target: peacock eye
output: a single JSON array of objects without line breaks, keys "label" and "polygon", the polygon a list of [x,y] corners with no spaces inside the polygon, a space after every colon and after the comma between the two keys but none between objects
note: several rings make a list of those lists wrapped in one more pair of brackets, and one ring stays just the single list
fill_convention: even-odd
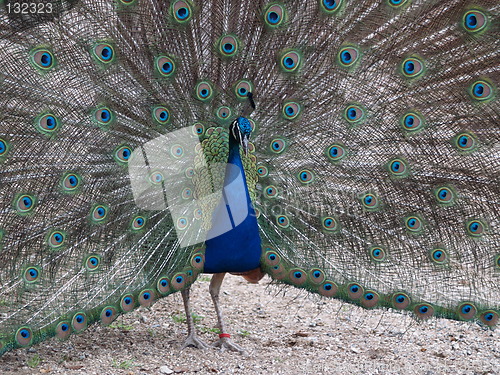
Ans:
[{"label": "peacock eye", "polygon": [[347,289],[348,297],[353,300],[356,300],[362,297],[364,293],[364,290],[362,286],[356,283],[352,283],[347,285]]},{"label": "peacock eye", "polygon": [[302,58],[298,51],[291,51],[286,53],[281,57],[280,62],[282,69],[286,72],[293,72],[297,71],[301,63]]},{"label": "peacock eye", "polygon": [[155,60],[155,68],[160,77],[164,77],[167,78],[171,77],[175,74],[176,70],[176,65],[173,59],[173,58],[163,55],[162,56],[158,56]]},{"label": "peacock eye", "polygon": [[154,172],[149,176],[149,180],[152,184],[157,185],[162,183],[165,179],[162,173],[160,172]]},{"label": "peacock eye", "polygon": [[374,209],[378,207],[379,203],[378,197],[376,195],[368,193],[368,194],[363,195],[361,198],[362,205],[367,209]]},{"label": "peacock eye", "polygon": [[418,58],[414,57],[412,57],[404,60],[402,64],[402,69],[403,75],[409,78],[415,78],[419,76],[423,73],[424,69],[424,64],[422,60]]},{"label": "peacock eye", "polygon": [[486,101],[492,98],[493,96],[494,91],[492,85],[485,81],[481,80],[473,83],[470,89],[470,92],[473,99],[480,101]]},{"label": "peacock eye", "polygon": [[488,21],[486,15],[482,11],[476,10],[471,10],[466,12],[463,16],[462,20],[462,24],[466,31],[472,33],[476,33],[486,28]]},{"label": "peacock eye", "polygon": [[224,57],[232,57],[234,56],[238,53],[239,43],[238,41],[234,36],[228,35],[221,38],[220,37],[219,44],[219,50],[220,54]]},{"label": "peacock eye", "polygon": [[455,202],[455,193],[451,188],[443,186],[440,187],[438,187],[435,191],[435,197],[438,203],[445,205],[449,205]]},{"label": "peacock eye", "polygon": [[271,141],[271,151],[275,153],[282,153],[285,148],[285,141],[282,139],[278,138]]},{"label": "peacock eye", "polygon": [[243,100],[247,100],[249,91],[250,92],[254,92],[254,87],[252,83],[250,81],[246,80],[241,80],[237,82],[235,86],[234,91],[238,99]]},{"label": "peacock eye", "polygon": [[192,7],[189,1],[175,1],[171,6],[174,19],[176,21],[179,23],[185,23],[191,20],[192,16]]},{"label": "peacock eye", "polygon": [[184,148],[180,145],[173,145],[170,151],[172,156],[177,159],[181,158],[184,154]]},{"label": "peacock eye", "polygon": [[55,66],[55,59],[53,54],[50,50],[41,48],[39,49],[35,49],[30,52],[30,61],[33,66],[38,69],[42,73],[47,72]]},{"label": "peacock eye", "polygon": [[320,0],[321,8],[325,13],[329,14],[333,14],[337,12],[339,10],[343,0]]},{"label": "peacock eye", "polygon": [[107,64],[111,63],[114,59],[114,50],[110,43],[98,43],[93,47],[92,51],[94,56],[98,61],[102,63]]},{"label": "peacock eye", "polygon": [[132,221],[132,229],[135,230],[139,230],[143,228],[145,226],[146,222],[145,218],[142,216],[136,216]]},{"label": "peacock eye", "polygon": [[200,136],[204,135],[205,131],[205,127],[203,124],[199,123],[195,123],[192,127],[192,130],[194,134]]},{"label": "peacock eye", "polygon": [[42,116],[41,116],[38,121],[37,123],[37,127],[40,132],[45,134],[49,134],[52,133],[58,129],[60,123],[59,122],[57,118],[52,114],[46,114]]},{"label": "peacock eye", "polygon": [[186,217],[181,217],[177,219],[176,225],[178,229],[182,230],[186,229],[188,225],[188,221]]},{"label": "peacock eye", "polygon": [[265,188],[264,189],[265,196],[268,198],[274,198],[278,195],[278,191],[277,189],[274,185],[270,185]]},{"label": "peacock eye", "polygon": [[423,128],[424,124],[424,120],[421,114],[420,114],[416,112],[408,112],[402,116],[400,120],[400,123],[403,129],[409,133],[415,133]]},{"label": "peacock eye", "polygon": [[224,120],[226,120],[230,118],[232,114],[232,112],[230,108],[226,106],[221,106],[223,107],[219,107],[216,111],[216,115],[219,119]]},{"label": "peacock eye", "polygon": [[297,118],[301,112],[301,105],[295,102],[285,102],[282,108],[282,111],[283,117],[289,120],[293,120]]},{"label": "peacock eye", "polygon": [[360,54],[358,48],[352,46],[341,48],[338,54],[338,60],[341,66],[346,67],[346,68],[351,67],[358,61]]},{"label": "peacock eye", "polygon": [[425,304],[420,304],[414,307],[414,312],[417,317],[421,319],[427,319],[433,316],[434,314],[434,309],[431,305],[427,304],[423,303]]},{"label": "peacock eye", "polygon": [[390,174],[396,177],[404,177],[408,176],[409,168],[406,161],[405,161],[401,159],[397,158],[390,161],[389,161],[388,165],[388,169],[390,173]]},{"label": "peacock eye", "polygon": [[195,91],[197,99],[204,102],[208,101],[212,98],[213,94],[212,84],[206,81],[201,81],[203,82],[198,83],[196,87],[196,91]]},{"label": "peacock eye", "polygon": [[33,333],[30,327],[25,326],[18,329],[16,333],[15,340],[18,346],[24,347],[28,346],[32,344],[34,339],[33,337]]},{"label": "peacock eye", "polygon": [[282,5],[278,4],[274,4],[269,7],[265,12],[264,20],[267,26],[272,27],[270,28],[275,28],[281,25],[284,22],[285,14],[286,16],[285,9]]},{"label": "peacock eye", "polygon": [[18,196],[16,200],[15,201],[15,207],[19,214],[26,214],[30,212],[34,209],[35,205],[35,197],[32,195],[27,194],[23,194],[23,195]]},{"label": "peacock eye", "polygon": [[41,274],[41,270],[37,267],[31,266],[26,268],[23,274],[24,281],[27,283],[33,283],[38,282]]},{"label": "peacock eye", "polygon": [[0,156],[6,155],[8,147],[7,142],[2,139],[0,139]]},{"label": "peacock eye", "polygon": [[405,225],[407,230],[415,234],[416,234],[423,231],[424,227],[422,221],[419,217],[415,216],[410,216],[406,218],[405,219]]},{"label": "peacock eye", "polygon": [[114,117],[113,113],[111,111],[108,107],[102,107],[95,110],[94,115],[94,119],[97,124],[102,126],[104,127],[109,125],[112,121]]},{"label": "peacock eye", "polygon": [[365,115],[364,114],[364,110],[361,106],[357,105],[350,105],[345,109],[344,114],[345,119],[350,123],[354,124],[361,123],[364,119]]},{"label": "peacock eye", "polygon": [[396,309],[401,310],[405,309],[410,306],[411,302],[411,300],[407,294],[403,293],[399,292],[401,293],[395,293],[392,298],[392,304]]},{"label": "peacock eye", "polygon": [[376,246],[371,248],[370,249],[370,255],[372,259],[378,262],[384,261],[386,257],[386,253],[385,251],[382,247]]},{"label": "peacock eye", "polygon": [[300,182],[304,184],[308,184],[312,182],[314,180],[314,176],[313,172],[307,169],[303,169],[297,175]]},{"label": "peacock eye", "polygon": [[268,168],[267,167],[263,165],[259,165],[257,168],[257,173],[259,177],[264,177],[268,176],[269,172]]},{"label": "peacock eye", "polygon": [[101,222],[105,220],[107,216],[108,212],[108,208],[106,206],[100,205],[98,205],[94,207],[92,211],[92,218],[94,222]]},{"label": "peacock eye", "polygon": [[339,144],[332,144],[326,148],[326,154],[329,160],[333,162],[337,162],[343,159],[346,154],[346,152],[344,146]]},{"label": "peacock eye", "polygon": [[334,217],[328,216],[329,217],[324,217],[322,220],[322,228],[328,232],[334,232],[338,231],[340,227],[337,221]]},{"label": "peacock eye", "polygon": [[448,254],[444,248],[435,248],[430,251],[430,258],[434,263],[439,264],[445,264],[448,258]]},{"label": "peacock eye", "polygon": [[466,224],[468,234],[471,236],[475,237],[479,237],[483,235],[485,231],[485,224],[480,220],[471,220]]},{"label": "peacock eye", "polygon": [[170,112],[170,111],[167,107],[163,106],[158,106],[153,109],[152,114],[153,119],[157,122],[162,125],[168,124],[171,117]]},{"label": "peacock eye", "polygon": [[84,263],[85,267],[88,271],[93,271],[97,270],[100,266],[101,262],[101,260],[100,256],[93,254],[88,256],[87,256]]},{"label": "peacock eye", "polygon": [[61,247],[64,243],[65,239],[65,235],[63,232],[59,231],[54,231],[49,235],[48,242],[49,246],[53,249],[56,249]]},{"label": "peacock eye", "polygon": [[115,159],[118,163],[125,164],[127,163],[130,158],[132,154],[132,153],[131,149],[127,146],[121,146],[115,151],[114,155]]},{"label": "peacock eye", "polygon": [[395,8],[399,8],[400,7],[407,3],[410,0],[388,0],[389,5]]},{"label": "peacock eye", "polygon": [[284,228],[288,228],[290,224],[288,217],[285,215],[280,215],[276,217],[276,222],[279,227]]},{"label": "peacock eye", "polygon": [[462,152],[470,152],[476,149],[477,147],[477,142],[475,136],[471,133],[460,133],[455,137],[453,142],[457,149]]}]

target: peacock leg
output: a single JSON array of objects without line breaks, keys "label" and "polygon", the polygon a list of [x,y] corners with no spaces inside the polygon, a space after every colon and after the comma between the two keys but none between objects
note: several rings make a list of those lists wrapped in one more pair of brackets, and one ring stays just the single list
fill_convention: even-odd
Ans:
[{"label": "peacock leg", "polygon": [[200,339],[198,337],[196,334],[196,331],[190,308],[189,299],[190,288],[189,287],[181,291],[183,299],[185,309],[187,326],[188,326],[188,335],[181,349],[187,348],[185,347],[192,346],[201,349],[209,348],[209,346]]},{"label": "peacock leg", "polygon": [[222,312],[220,308],[219,301],[219,294],[220,290],[225,274],[226,273],[217,273],[213,275],[211,280],[209,289],[213,302],[217,316],[218,321],[218,325],[221,332],[219,335],[219,340],[213,345],[216,347],[220,347],[221,351],[223,351],[227,349],[238,352],[242,354],[246,354],[246,350],[240,346],[232,342],[230,338],[230,335],[226,333]]}]

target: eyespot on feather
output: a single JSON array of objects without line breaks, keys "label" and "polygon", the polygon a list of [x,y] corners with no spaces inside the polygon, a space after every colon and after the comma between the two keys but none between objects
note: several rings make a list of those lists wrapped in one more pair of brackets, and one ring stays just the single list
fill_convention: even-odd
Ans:
[{"label": "eyespot on feather", "polygon": [[280,66],[283,72],[288,73],[292,73],[296,72],[300,69],[302,62],[302,56],[299,52],[295,50],[291,50],[282,54],[279,60]]},{"label": "eyespot on feather", "polygon": [[309,277],[311,281],[312,282],[316,284],[322,284],[325,279],[325,275],[323,271],[317,268],[316,268],[309,271]]},{"label": "eyespot on feather", "polygon": [[423,320],[424,320],[428,319],[434,315],[434,309],[432,305],[424,303],[422,303],[416,305],[413,310],[414,314],[419,318]]},{"label": "eyespot on feather", "polygon": [[488,18],[484,12],[477,9],[472,9],[466,12],[465,12],[462,18],[462,27],[468,32],[472,34],[474,33],[478,33],[485,30],[488,25]]},{"label": "eyespot on feather", "polygon": [[32,344],[33,340],[33,333],[31,328],[27,326],[22,326],[24,327],[19,328],[16,333],[15,338],[17,345],[21,346],[22,347],[30,346]]},{"label": "eyespot on feather", "polygon": [[86,329],[88,325],[88,320],[87,315],[83,312],[79,312],[75,314],[74,315],[71,322],[72,327],[75,332],[78,333]]},{"label": "eyespot on feather", "polygon": [[286,10],[284,6],[280,4],[272,4],[264,11],[264,17],[265,25],[271,28],[277,28],[285,22],[286,18]]},{"label": "eyespot on feather", "polygon": [[168,277],[164,276],[159,279],[157,283],[157,289],[159,293],[163,295],[167,295],[170,291],[170,283]]},{"label": "eyespot on feather", "polygon": [[367,290],[364,294],[360,301],[361,305],[366,308],[371,308],[375,307],[378,303],[380,298],[378,293],[375,293],[377,292],[371,290]]},{"label": "eyespot on feather", "polygon": [[411,299],[410,298],[407,294],[402,292],[398,292],[393,295],[392,299],[392,303],[393,307],[399,310],[403,310],[408,308],[411,303]]},{"label": "eyespot on feather", "polygon": [[192,255],[190,263],[191,265],[195,270],[201,271],[203,269],[205,261],[205,257],[203,253],[199,252]]},{"label": "eyespot on feather", "polygon": [[171,11],[174,21],[180,24],[186,24],[192,19],[193,15],[193,8],[190,1],[176,1],[171,4]]},{"label": "eyespot on feather", "polygon": [[172,277],[171,284],[173,288],[177,291],[181,290],[181,289],[185,288],[186,284],[186,277],[187,277],[185,273],[177,273]]},{"label": "eyespot on feather", "polygon": [[43,74],[48,71],[54,68],[56,61],[53,52],[46,48],[34,48],[30,53],[30,61],[32,65],[39,70],[39,72]]},{"label": "eyespot on feather", "polygon": [[300,286],[304,284],[307,280],[307,275],[303,270],[298,268],[295,268],[289,271],[289,277],[290,281],[293,285]]},{"label": "eyespot on feather", "polygon": [[115,57],[115,52],[113,46],[110,44],[105,42],[101,42],[95,44],[92,49],[92,53],[95,58],[101,63],[105,64],[109,64],[114,61]]},{"label": "eyespot on feather", "polygon": [[268,266],[272,267],[280,263],[281,259],[279,255],[274,251],[273,250],[269,250],[265,252],[264,257],[264,263]]},{"label": "eyespot on feather", "polygon": [[141,306],[148,307],[152,305],[155,301],[156,299],[156,295],[153,289],[145,289],[139,293],[138,301]]},{"label": "eyespot on feather", "polygon": [[338,286],[333,282],[329,280],[326,280],[319,288],[319,294],[326,297],[332,297],[336,295],[338,291]]},{"label": "eyespot on feather", "polygon": [[72,332],[71,326],[71,322],[69,321],[62,321],[57,324],[57,325],[55,329],[55,335],[59,340],[63,341],[67,339],[68,339]]},{"label": "eyespot on feather", "polygon": [[499,320],[499,315],[496,311],[492,310],[488,310],[481,313],[480,318],[481,322],[490,327],[493,327],[497,325]]},{"label": "eyespot on feather", "polygon": [[205,102],[210,101],[213,97],[213,88],[211,83],[207,81],[201,81],[196,85],[195,90],[195,97],[199,100],[203,102]]},{"label": "eyespot on feather", "polygon": [[136,301],[133,295],[131,294],[126,294],[121,298],[120,307],[123,312],[128,312],[132,311],[135,307],[136,305]]},{"label": "eyespot on feather", "polygon": [[477,313],[477,309],[474,304],[473,304],[469,302],[465,302],[465,303],[460,304],[457,310],[457,312],[459,316],[462,320],[471,320],[475,317]]},{"label": "eyespot on feather", "polygon": [[341,8],[343,1],[344,0],[319,0],[320,8],[322,11],[328,15],[333,15],[338,12]]},{"label": "eyespot on feather", "polygon": [[105,326],[111,324],[118,316],[118,314],[116,308],[112,306],[108,306],[104,308],[103,308],[100,315],[101,324]]},{"label": "eyespot on feather", "polygon": [[363,296],[364,292],[364,290],[362,286],[356,283],[351,283],[347,285],[347,293],[349,298],[353,300],[357,300],[361,298]]}]

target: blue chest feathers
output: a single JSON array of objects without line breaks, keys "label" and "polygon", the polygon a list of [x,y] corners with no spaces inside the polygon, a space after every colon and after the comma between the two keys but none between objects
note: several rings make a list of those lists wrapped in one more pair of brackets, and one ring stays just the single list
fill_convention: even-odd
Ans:
[{"label": "blue chest feathers", "polygon": [[224,183],[223,196],[212,216],[212,227],[208,234],[208,239],[206,243],[204,272],[209,273],[232,272],[242,272],[254,269],[260,266],[261,242],[255,213],[250,199],[243,167],[239,152],[238,144],[230,143],[230,150]]}]

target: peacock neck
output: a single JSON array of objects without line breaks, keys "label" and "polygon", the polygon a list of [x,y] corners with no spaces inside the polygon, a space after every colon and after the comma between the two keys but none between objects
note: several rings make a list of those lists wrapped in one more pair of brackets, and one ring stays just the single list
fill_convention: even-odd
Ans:
[{"label": "peacock neck", "polygon": [[[229,140],[229,152],[225,174],[223,196],[212,218],[212,228],[206,241],[205,258],[205,272],[209,273],[232,272],[245,272],[259,267],[261,250],[259,231],[255,213],[248,190],[245,172],[240,154],[240,144],[230,133]],[[221,228],[227,228],[227,222],[231,222],[230,229],[221,231]],[[212,233],[219,233],[213,237]]]},{"label": "peacock neck", "polygon": [[[231,132],[230,131],[229,140],[229,146],[228,165],[236,165],[240,170],[245,181],[245,187],[247,191],[246,184],[246,180],[243,165],[240,154],[240,145],[238,141],[234,138]],[[225,181],[224,185],[229,182],[230,181]],[[226,171],[230,170],[230,168],[227,168]],[[226,178],[228,177],[226,173]]]}]

